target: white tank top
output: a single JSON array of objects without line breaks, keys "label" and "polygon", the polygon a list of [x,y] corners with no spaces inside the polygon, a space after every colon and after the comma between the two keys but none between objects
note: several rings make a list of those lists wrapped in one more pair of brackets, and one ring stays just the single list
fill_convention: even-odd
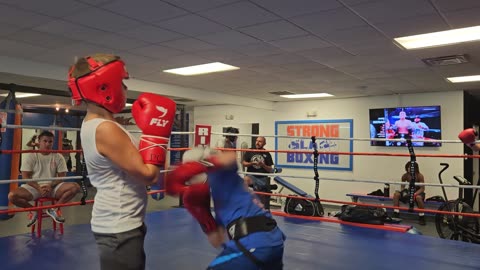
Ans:
[{"label": "white tank top", "polygon": [[91,223],[92,231],[96,233],[118,233],[125,232],[140,227],[144,220],[147,202],[146,186],[138,181],[135,180],[122,170],[115,165],[112,161],[98,152],[96,145],[96,129],[103,121],[109,121],[118,125],[130,138],[133,144],[137,147],[137,143],[130,133],[117,123],[109,120],[98,118],[82,122],[81,131],[81,140],[90,182],[97,190],[94,200]]}]

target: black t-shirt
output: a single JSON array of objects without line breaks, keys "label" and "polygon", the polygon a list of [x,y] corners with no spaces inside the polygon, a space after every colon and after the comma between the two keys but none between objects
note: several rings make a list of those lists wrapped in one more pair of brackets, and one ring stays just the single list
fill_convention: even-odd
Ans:
[{"label": "black t-shirt", "polygon": [[[271,156],[269,152],[246,152],[244,156],[243,160],[247,162],[258,162],[260,161],[264,163],[268,166],[272,166],[273,165],[273,161]],[[255,165],[254,165],[247,167],[247,172],[264,173],[269,173],[263,167]],[[255,148],[250,148],[253,149],[257,149]]]}]

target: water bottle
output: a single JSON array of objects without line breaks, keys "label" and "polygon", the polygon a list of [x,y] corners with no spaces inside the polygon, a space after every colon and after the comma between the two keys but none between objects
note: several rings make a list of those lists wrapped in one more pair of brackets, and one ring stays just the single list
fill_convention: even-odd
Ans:
[{"label": "water bottle", "polygon": [[386,183],[384,186],[384,197],[390,197],[390,192],[389,194],[390,189],[390,185]]}]

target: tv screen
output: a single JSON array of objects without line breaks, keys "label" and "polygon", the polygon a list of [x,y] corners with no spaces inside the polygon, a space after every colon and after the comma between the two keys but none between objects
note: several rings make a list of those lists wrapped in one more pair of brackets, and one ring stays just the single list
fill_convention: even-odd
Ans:
[{"label": "tv screen", "polygon": [[370,138],[374,138],[387,139],[386,141],[371,141],[371,146],[405,146],[405,142],[388,141],[388,139],[404,139],[410,138],[414,140],[416,139],[427,140],[426,142],[412,142],[413,147],[438,147],[442,144],[438,142],[427,142],[430,140],[441,140],[441,113],[440,106],[418,106],[414,107],[404,107],[388,108],[370,109],[369,114],[370,118]]}]

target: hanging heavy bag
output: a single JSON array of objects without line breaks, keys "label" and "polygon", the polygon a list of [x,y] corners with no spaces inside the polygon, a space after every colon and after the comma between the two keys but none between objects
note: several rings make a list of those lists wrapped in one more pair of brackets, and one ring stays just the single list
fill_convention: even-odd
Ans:
[{"label": "hanging heavy bag", "polygon": [[387,217],[388,217],[384,209],[380,208],[359,206],[343,205],[341,211],[341,212],[338,216],[340,220],[351,222],[379,225],[383,225]]},{"label": "hanging heavy bag", "polygon": [[323,216],[324,212],[323,208],[320,202],[318,201],[304,200],[306,199],[288,197],[285,202],[285,204],[284,211],[289,214],[299,215],[306,216]]}]

